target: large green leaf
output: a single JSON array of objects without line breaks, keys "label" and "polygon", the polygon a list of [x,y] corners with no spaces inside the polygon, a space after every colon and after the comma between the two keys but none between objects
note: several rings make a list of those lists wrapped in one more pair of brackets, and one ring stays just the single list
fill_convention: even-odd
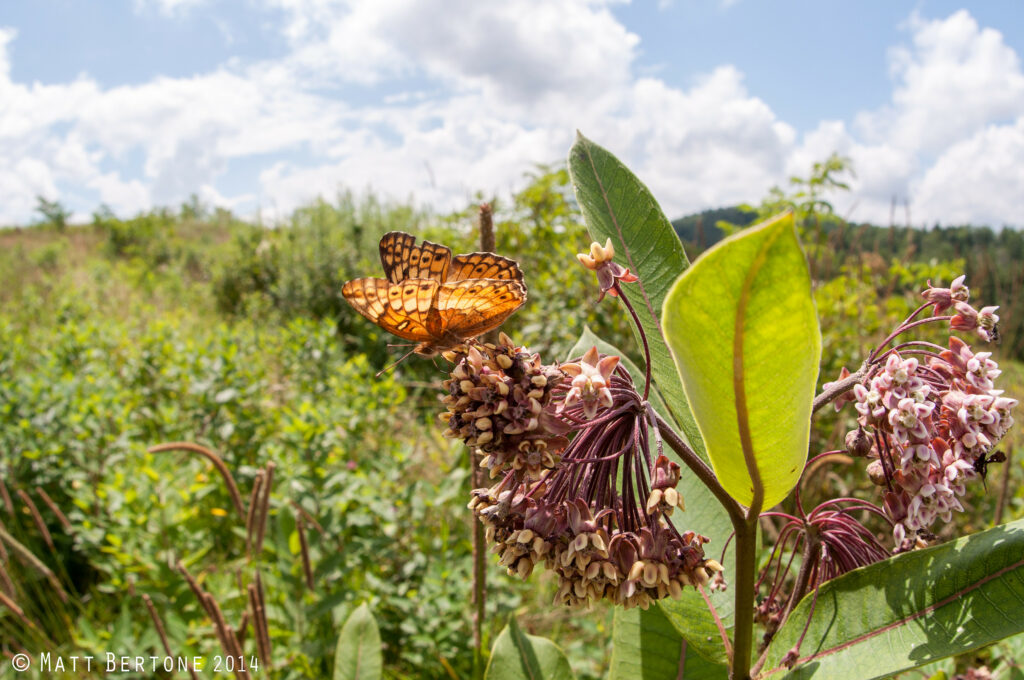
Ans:
[{"label": "large green leaf", "polygon": [[333,680],[380,680],[383,666],[381,640],[376,622],[366,603],[363,603],[349,616],[340,633],[336,649]]},{"label": "large green leaf", "polygon": [[710,663],[693,652],[659,608],[653,607],[647,610],[636,608],[628,610],[616,608],[613,635],[613,647],[609,680],[675,680],[680,677],[689,680],[725,680],[728,674],[726,666]]},{"label": "large green leaf", "polygon": [[[679,598],[666,598],[658,601],[658,607],[677,632],[686,638],[690,649],[709,661],[718,664],[727,664],[728,658],[718,628],[701,594],[694,589],[687,588]],[[734,608],[733,591],[720,591],[712,592],[710,598],[730,638],[733,624],[733,615]],[[734,569],[731,561],[725,565],[726,582],[731,583]]]},{"label": "large green leaf", "polygon": [[575,676],[563,652],[552,642],[544,638],[523,633],[515,619],[511,618],[508,624],[495,641],[485,674],[485,680],[573,680]]},{"label": "large green leaf", "polygon": [[696,452],[704,458],[704,448],[663,335],[661,312],[664,299],[674,281],[689,265],[682,246],[670,223],[645,185],[611,153],[578,133],[576,142],[570,151],[568,165],[573,187],[591,236],[602,244],[610,237],[616,251],[615,261],[630,269],[641,280],[623,286],[626,296],[637,312],[650,347],[653,377],[684,436]]},{"label": "large green leaf", "polygon": [[[677,631],[687,639],[690,647],[707,659],[721,663],[726,663],[726,652],[713,617],[699,592],[687,587],[680,598],[659,600],[658,604]],[[691,529],[712,539],[708,545],[709,555],[718,559],[720,550],[733,529],[726,511],[697,477],[689,473],[684,466],[678,489],[685,499],[686,511],[672,515],[675,525],[682,531]],[[643,385],[644,373],[619,350],[596,335],[586,328],[576,345],[570,352],[570,357],[579,356],[595,345],[601,353],[623,357],[622,362],[636,384]],[[732,625],[733,600],[731,593],[719,590],[710,594],[712,602],[727,629]],[[652,391],[651,404],[663,415],[663,403],[657,391]],[[728,583],[732,581],[734,571],[733,560],[727,560],[725,564],[725,578]],[[670,457],[676,458],[672,450],[666,446],[664,452]]]},{"label": "large green leaf", "polygon": [[[1024,631],[1024,519],[932,548],[903,554],[850,573],[825,584],[818,593],[812,618],[800,650],[798,664],[786,678],[827,678],[831,680],[864,680],[878,678],[980,647]],[[781,677],[787,671],[781,665],[784,654],[796,644],[806,624],[813,601],[813,593],[803,599],[773,640],[762,677]]]},{"label": "large green leaf", "polygon": [[798,241],[791,214],[786,214],[724,240],[706,253],[676,282],[664,303],[665,328],[685,390],[717,476],[724,488],[740,502],[750,506],[758,480],[763,491],[763,507],[770,507],[787,496],[802,472],[809,441],[811,408],[821,352],[821,340],[806,262]]}]

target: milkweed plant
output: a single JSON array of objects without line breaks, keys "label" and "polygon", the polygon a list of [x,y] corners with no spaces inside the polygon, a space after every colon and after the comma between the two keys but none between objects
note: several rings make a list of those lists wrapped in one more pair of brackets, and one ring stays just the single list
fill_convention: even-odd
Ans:
[{"label": "milkweed plant", "polygon": [[[611,677],[636,676],[638,666],[658,677],[748,677],[880,678],[994,642],[1024,630],[1024,522],[1018,521],[940,544],[935,530],[961,511],[968,487],[983,485],[988,464],[1004,459],[997,444],[1011,427],[1017,401],[998,389],[999,366],[983,345],[995,338],[999,319],[994,306],[974,307],[963,275],[944,287],[926,282],[920,305],[856,366],[815,393],[822,350],[810,276],[791,213],[782,215],[728,237],[690,264],[670,224],[644,185],[608,151],[580,136],[569,154],[569,168],[576,196],[595,244],[577,259],[596,275],[599,304],[624,304],[643,352],[642,366],[587,332],[567,361],[539,356],[504,334],[495,342],[472,341],[443,355],[454,365],[444,385],[444,433],[474,449],[488,484],[472,490],[469,507],[486,529],[486,542],[508,574],[525,579],[542,568],[557,577],[556,604],[582,608],[602,599],[617,606]],[[800,496],[804,471],[838,453],[857,458],[878,492],[868,498],[835,497],[809,508]],[[554,645],[520,632],[513,623],[495,645],[489,669],[529,659],[545,677],[571,677],[567,664]],[[839,451],[810,451],[811,418],[826,406],[853,410],[857,422]],[[758,524],[767,517],[780,527],[770,549],[761,547]],[[944,346],[920,338],[926,326],[950,333]]]}]

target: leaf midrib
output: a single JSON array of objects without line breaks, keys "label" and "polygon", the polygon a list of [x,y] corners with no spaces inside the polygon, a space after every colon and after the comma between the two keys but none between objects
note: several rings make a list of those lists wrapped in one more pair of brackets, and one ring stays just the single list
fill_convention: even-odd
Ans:
[{"label": "leaf midrib", "polygon": [[[835,646],[798,659],[797,665],[823,658],[884,634],[914,620],[932,613],[1008,572],[1024,567],[1024,557],[1022,559],[980,579],[974,583],[950,594],[942,599],[900,619],[868,632]],[[783,666],[777,666],[759,677],[766,678],[774,674],[788,670]]]},{"label": "leaf midrib", "polygon": [[[595,164],[593,156],[590,152],[589,145],[585,145],[584,150],[603,199],[607,208],[627,262],[631,271],[636,272],[640,271],[631,257],[631,251],[626,242],[619,224],[616,213],[612,206],[608,195]],[[659,316],[655,312],[647,292],[643,279],[638,282],[645,306],[659,334],[664,340],[664,335]]]}]

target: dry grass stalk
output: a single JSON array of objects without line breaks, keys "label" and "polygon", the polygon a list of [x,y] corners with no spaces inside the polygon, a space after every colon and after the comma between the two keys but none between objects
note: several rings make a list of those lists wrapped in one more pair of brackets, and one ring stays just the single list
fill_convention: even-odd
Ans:
[{"label": "dry grass stalk", "polygon": [[303,570],[307,586],[310,591],[314,591],[314,585],[313,576],[305,528],[305,523],[302,514],[297,512],[296,515],[296,526],[299,539]]},{"label": "dry grass stalk", "polygon": [[[0,589],[7,595],[12,598],[15,596],[14,586],[5,568],[3,561],[6,561],[6,556],[0,562]],[[0,547],[4,544],[0,543]]]},{"label": "dry grass stalk", "polygon": [[14,507],[12,499],[5,484],[4,483],[2,478],[0,478],[0,498],[2,498],[4,506],[9,514],[13,516],[14,514]]},{"label": "dry grass stalk", "polygon": [[258,598],[262,614],[262,618],[260,631],[264,638],[264,643],[267,650],[268,660],[271,653],[271,648],[268,625],[266,615],[267,607],[266,609],[265,595],[261,577],[259,572],[256,572],[255,577]]},{"label": "dry grass stalk", "polygon": [[57,592],[62,602],[68,603],[68,596],[56,575],[30,551],[22,544],[15,539],[5,529],[0,529],[0,541],[4,542],[25,564],[35,569],[46,578]]},{"label": "dry grass stalk", "polygon": [[222,643],[225,653],[234,657],[238,663],[233,671],[236,677],[244,680],[250,677],[247,668],[245,667],[242,647],[235,635],[234,630],[229,627],[216,600],[211,594],[207,593],[208,605],[215,615],[215,625],[218,631],[218,636],[222,638]]},{"label": "dry grass stalk", "polygon": [[243,612],[239,626],[234,630],[234,634],[238,641],[240,646],[244,647],[246,632],[249,620],[249,612],[248,609]]},{"label": "dry grass stalk", "polygon": [[254,552],[258,555],[262,553],[262,549],[266,526],[268,518],[270,497],[272,488],[275,465],[272,461],[267,463],[265,470],[266,474],[262,490],[262,498],[259,506],[258,517],[256,521],[256,526],[257,538]]},{"label": "dry grass stalk", "polygon": [[52,552],[57,552],[51,535],[37,507],[28,494],[23,489],[18,489],[16,492],[28,509],[38,530],[43,537],[47,545]]},{"label": "dry grass stalk", "polygon": [[[239,624],[234,629],[236,638],[238,639],[240,645],[244,648],[247,627],[249,619],[249,614],[248,605],[242,613]],[[245,597],[247,590],[241,569],[236,569],[235,573],[237,586],[240,591]]]},{"label": "dry grass stalk", "polygon": [[[180,560],[177,563],[177,569],[185,578],[194,594],[207,613],[214,626],[214,630],[222,649],[227,655],[236,657],[236,660],[241,661],[242,653],[242,648],[233,630],[228,626],[216,600],[210,593],[205,592]],[[246,669],[236,667],[235,674],[237,678],[250,678]]]},{"label": "dry grass stalk", "polygon": [[302,508],[300,504],[293,500],[289,500],[290,504],[301,514],[303,518],[315,528],[321,535],[325,535],[325,531],[315,517],[303,508]]},{"label": "dry grass stalk", "polygon": [[206,594],[198,583],[188,571],[184,564],[179,560],[176,565],[177,569],[184,577],[199,602],[208,615],[213,619],[213,613],[209,608],[205,596]]},{"label": "dry grass stalk", "polygon": [[151,453],[179,450],[183,450],[197,453],[209,459],[225,482],[235,508],[241,518],[245,518],[246,514],[237,485],[229,469],[222,459],[213,451],[200,445],[190,442],[172,442],[154,446],[147,449]]},{"label": "dry grass stalk", "polygon": [[254,632],[254,638],[257,649],[257,655],[263,663],[267,664],[266,651],[263,646],[263,638],[260,631],[260,624],[262,613],[258,600],[255,583],[249,583],[247,588],[249,603],[249,608],[252,612],[252,616]]},{"label": "dry grass stalk", "polygon": [[10,610],[17,616],[23,619],[25,618],[24,611],[16,604],[12,598],[4,594],[0,593],[0,602]]},{"label": "dry grass stalk", "polygon": [[29,619],[26,616],[23,610],[11,599],[2,593],[0,593],[0,603],[9,609],[14,615],[26,628],[34,631],[38,631],[38,627]]},{"label": "dry grass stalk", "polygon": [[271,653],[265,606],[261,597],[261,590],[256,583],[249,583],[248,588],[250,607],[253,613],[253,625],[258,656],[269,667],[271,663]]},{"label": "dry grass stalk", "polygon": [[218,619],[215,607],[216,603],[211,594],[204,592],[203,597],[204,608],[211,613],[211,620],[214,626],[214,630],[224,654],[231,656],[235,654],[229,638],[227,629]]},{"label": "dry grass stalk", "polygon": [[[165,651],[168,657],[174,657],[163,623],[157,612],[153,603],[148,594],[143,594],[142,598],[148,610],[153,621]],[[198,680],[198,677],[191,663],[187,664],[190,675],[194,680]]]},{"label": "dry grass stalk", "polygon": [[258,503],[260,496],[260,492],[264,479],[264,471],[260,470],[255,477],[249,503],[248,510],[246,517],[246,544],[247,554],[252,555],[253,542],[253,526],[256,518]]},{"label": "dry grass stalk", "polygon": [[54,514],[62,525],[66,532],[70,532],[72,528],[72,525],[70,521],[48,494],[40,487],[36,485],[35,490],[37,494]]}]

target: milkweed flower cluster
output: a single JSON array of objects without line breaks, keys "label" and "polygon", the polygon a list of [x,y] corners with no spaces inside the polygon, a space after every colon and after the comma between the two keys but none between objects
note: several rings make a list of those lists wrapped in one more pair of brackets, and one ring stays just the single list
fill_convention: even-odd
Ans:
[{"label": "milkweed flower cluster", "polygon": [[660,453],[660,440],[653,415],[617,359],[591,350],[577,361],[561,365],[548,365],[504,336],[499,344],[477,344],[456,356],[445,399],[448,436],[461,438],[484,455],[482,464],[497,481],[493,486],[474,490],[469,506],[486,527],[487,540],[508,572],[526,579],[539,564],[555,572],[559,579],[556,601],[579,606],[602,598],[629,607],[647,607],[652,600],[680,594],[683,587],[705,584],[722,566],[704,556],[706,538],[692,531],[679,532],[668,518],[686,505],[677,489],[681,468]]},{"label": "milkweed flower cluster", "polygon": [[962,275],[953,280],[949,288],[934,287],[928,282],[929,287],[921,294],[933,308],[933,314],[938,315],[952,307],[956,312],[950,319],[950,328],[957,331],[974,332],[978,337],[987,342],[998,339],[997,328],[999,318],[995,313],[997,306],[987,306],[978,311],[968,304],[970,293],[969,289],[964,283],[966,276]]},{"label": "milkweed flower cluster", "polygon": [[[899,546],[926,532],[938,518],[949,523],[953,512],[964,510],[959,499],[966,493],[966,483],[980,475],[992,450],[1013,424],[1012,411],[1019,401],[1003,396],[993,383],[1001,372],[989,352],[974,352],[963,340],[950,336],[948,350],[917,341],[889,351],[882,366],[863,382],[855,385],[852,394],[860,427],[847,437],[848,450],[875,458],[867,470],[873,481],[886,487],[885,508],[894,525],[893,534]],[[986,340],[995,335],[995,307],[986,307],[977,313],[967,302],[969,294],[961,276],[948,288],[929,287],[923,294],[936,315],[952,307],[958,313],[948,318],[952,330],[970,330]]]},{"label": "milkweed flower cluster", "polygon": [[551,392],[565,377],[558,367],[543,365],[539,356],[517,348],[509,337],[502,333],[498,344],[470,345],[463,354],[448,354],[456,364],[444,386],[448,393],[442,400],[448,410],[441,415],[448,425],[444,436],[462,439],[467,445],[481,451],[485,456],[481,464],[495,478],[505,467],[524,472],[526,479],[539,480],[544,472],[556,466],[561,451],[569,441],[562,436],[567,429],[543,407],[551,401]]}]

